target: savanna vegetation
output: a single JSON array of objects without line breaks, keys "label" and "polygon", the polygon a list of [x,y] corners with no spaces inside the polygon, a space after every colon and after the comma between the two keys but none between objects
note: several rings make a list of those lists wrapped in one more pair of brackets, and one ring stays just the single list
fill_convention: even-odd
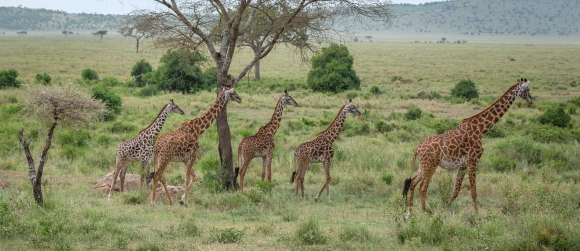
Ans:
[{"label": "savanna vegetation", "polygon": [[[242,80],[234,86],[244,103],[227,105],[233,145],[255,132],[270,119],[276,102],[285,89],[301,105],[286,107],[280,128],[275,137],[276,147],[272,164],[273,183],[260,181],[260,159],[254,159],[246,174],[244,192],[224,192],[221,185],[216,126],[212,127],[200,137],[200,148],[194,167],[200,178],[191,188],[195,194],[188,207],[164,204],[149,205],[147,189],[117,194],[108,202],[106,193],[92,191],[92,185],[102,176],[114,169],[116,147],[150,124],[163,106],[172,98],[187,115],[169,116],[161,134],[174,130],[184,121],[199,116],[215,99],[215,93],[203,90],[190,94],[160,90],[141,95],[147,87],[133,82],[132,67],[143,59],[158,69],[163,52],[152,51],[146,42],[141,53],[135,54],[133,38],[109,38],[100,42],[93,39],[67,40],[64,36],[23,38],[13,36],[0,38],[0,71],[15,70],[20,87],[6,86],[0,90],[0,223],[1,248],[14,250],[29,249],[74,250],[104,249],[139,250],[248,250],[465,250],[478,249],[501,250],[580,250],[580,169],[579,145],[580,69],[577,45],[476,44],[372,43],[345,43],[354,60],[353,68],[360,79],[360,89],[338,93],[312,92],[307,85],[308,67],[281,46],[261,61],[261,81]],[[534,103],[530,106],[520,98],[483,139],[484,153],[477,172],[479,214],[474,214],[467,181],[453,204],[447,205],[456,173],[438,169],[429,187],[426,213],[420,213],[417,195],[413,218],[403,221],[406,210],[401,194],[403,181],[410,176],[413,150],[425,137],[444,132],[490,105],[521,77],[528,78]],[[44,167],[43,189],[44,201],[42,209],[38,208],[33,198],[26,159],[18,138],[18,129],[24,127],[33,157],[40,156],[48,126],[23,110],[25,97],[31,86],[56,85],[70,83],[104,90],[121,98],[121,109],[111,120],[87,125],[56,127],[53,144]],[[332,164],[331,201],[312,199],[324,181],[322,164],[313,164],[307,172],[305,182],[306,200],[295,200],[290,175],[294,170],[293,151],[300,143],[311,140],[331,123],[340,107],[350,99],[366,118],[374,122],[355,122],[355,116],[348,117],[343,131],[334,146],[336,150]],[[451,90],[464,80],[474,82],[479,97],[451,97]],[[172,163],[164,173],[170,185],[183,185],[184,169],[182,164]],[[231,68],[241,67],[254,53],[249,49],[242,49]],[[84,69],[93,69],[100,77],[92,80],[83,79]],[[36,80],[37,74],[51,76],[49,84]],[[139,173],[139,164],[132,164],[128,173]],[[209,69],[201,63],[202,71]]]}]

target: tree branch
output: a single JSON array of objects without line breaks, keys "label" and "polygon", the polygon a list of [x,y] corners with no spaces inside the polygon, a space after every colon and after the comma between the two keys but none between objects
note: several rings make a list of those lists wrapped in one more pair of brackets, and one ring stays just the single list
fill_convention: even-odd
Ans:
[{"label": "tree branch", "polygon": [[31,184],[34,185],[36,178],[35,164],[29,148],[29,143],[24,139],[23,132],[23,127],[21,127],[18,134],[19,138],[19,140],[23,146],[26,157],[28,163],[28,167],[29,171],[28,171]]}]

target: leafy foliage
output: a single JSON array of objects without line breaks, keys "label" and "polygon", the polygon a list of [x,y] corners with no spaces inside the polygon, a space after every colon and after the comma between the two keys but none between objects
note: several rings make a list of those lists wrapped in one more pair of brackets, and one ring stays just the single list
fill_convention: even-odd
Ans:
[{"label": "leafy foliage", "polygon": [[206,84],[208,88],[211,88],[212,86],[216,86],[217,82],[217,68],[215,67],[211,67],[207,69],[203,72],[205,84]]},{"label": "leafy foliage", "polygon": [[538,121],[542,124],[550,124],[554,126],[561,127],[567,127],[570,125],[571,119],[570,115],[564,110],[564,106],[563,104],[559,104],[557,105],[552,107],[547,110],[543,114],[538,117]]},{"label": "leafy foliage", "polygon": [[36,82],[43,84],[50,84],[51,80],[51,77],[46,73],[42,73],[44,74],[37,74],[35,77]]},{"label": "leafy foliage", "polygon": [[309,220],[300,224],[296,232],[297,237],[302,244],[312,245],[319,244],[326,244],[328,237],[326,237],[320,229],[318,222],[311,218]]},{"label": "leafy foliage", "polygon": [[465,99],[470,100],[473,98],[478,98],[479,94],[476,88],[475,83],[471,80],[461,80],[461,81],[457,83],[453,89],[451,91],[451,96]]},{"label": "leafy foliage", "polygon": [[96,71],[89,68],[82,70],[81,76],[83,80],[98,80],[99,78],[99,77]]},{"label": "leafy foliage", "polygon": [[160,59],[161,64],[155,74],[150,75],[146,80],[154,83],[162,90],[173,92],[180,92],[184,94],[189,93],[194,93],[201,90],[209,90],[210,86],[205,83],[202,71],[198,64],[206,59],[199,52],[182,49],[169,51]]},{"label": "leafy foliage", "polygon": [[421,118],[422,112],[423,111],[419,108],[417,107],[413,107],[408,110],[407,111],[404,115],[404,117],[408,120],[415,120]]},{"label": "leafy foliage", "polygon": [[2,89],[8,87],[19,87],[21,83],[17,80],[15,79],[19,76],[17,71],[13,69],[9,69],[9,70],[0,71],[0,89]]},{"label": "leafy foliage", "polygon": [[[148,73],[153,71],[152,67],[148,62],[143,59],[139,61],[132,67],[131,73],[130,75],[134,77],[134,78],[141,75],[142,74],[144,75]],[[137,86],[143,86],[146,82],[143,81],[143,76],[140,77],[135,79]]]},{"label": "leafy foliage", "polygon": [[222,230],[213,228],[211,231],[213,235],[211,239],[213,242],[226,243],[240,243],[243,236],[244,236],[244,232],[240,230],[234,229],[236,228],[220,229]]},{"label": "leafy foliage", "polygon": [[115,119],[117,115],[121,113],[122,106],[122,102],[120,96],[116,95],[112,90],[104,85],[100,84],[93,87],[92,89],[93,97],[100,100],[104,103],[107,110],[104,116],[105,121],[111,121]]},{"label": "leafy foliage", "polygon": [[354,58],[349,52],[346,46],[333,43],[328,47],[322,48],[322,54],[311,57],[312,70],[308,74],[307,82],[310,89],[319,92],[329,92],[338,93],[347,90],[356,89],[360,89],[360,80],[352,67],[353,66]]}]

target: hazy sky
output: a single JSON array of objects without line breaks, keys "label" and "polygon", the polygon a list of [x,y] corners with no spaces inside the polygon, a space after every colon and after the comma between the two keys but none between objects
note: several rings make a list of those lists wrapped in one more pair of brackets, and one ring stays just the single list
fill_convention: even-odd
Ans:
[{"label": "hazy sky", "polygon": [[[137,8],[133,7],[138,5],[139,9],[146,8],[152,8],[156,5],[152,1],[140,0],[0,0],[0,6],[7,7],[16,7],[20,5],[23,7],[32,8],[43,8],[51,10],[62,10],[71,13],[80,13],[82,12],[87,13],[110,14],[126,14]],[[417,0],[393,0],[394,3],[409,3],[416,4],[428,2],[432,2],[433,1]]]}]

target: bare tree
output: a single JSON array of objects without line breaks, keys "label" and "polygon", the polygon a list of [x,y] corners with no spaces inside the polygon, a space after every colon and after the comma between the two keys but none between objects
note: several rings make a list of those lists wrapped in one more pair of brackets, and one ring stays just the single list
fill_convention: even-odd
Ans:
[{"label": "bare tree", "polygon": [[[317,43],[330,41],[337,36],[349,35],[349,24],[356,20],[363,21],[369,19],[390,23],[393,14],[388,5],[390,1],[386,0],[234,0],[230,1],[218,0],[150,0],[158,4],[154,10],[144,9],[134,11],[127,17],[135,28],[148,31],[153,37],[155,47],[159,49],[167,49],[186,48],[201,51],[214,61],[217,68],[217,94],[221,92],[222,86],[230,82],[235,84],[263,58],[267,56],[277,44],[286,44],[305,60],[310,53],[315,52]],[[231,137],[227,117],[227,110],[224,106],[218,115],[217,122],[219,141],[219,151],[221,162],[229,174],[233,175]],[[228,76],[234,54],[238,46],[251,46],[255,55],[240,72],[232,80]],[[229,189],[232,183],[224,184]]]},{"label": "bare tree", "polygon": [[30,181],[33,187],[33,195],[35,200],[39,205],[43,205],[43,199],[41,185],[43,172],[43,168],[46,162],[48,150],[50,149],[54,130],[58,124],[67,125],[74,125],[90,123],[101,117],[105,110],[105,105],[99,101],[94,99],[88,91],[77,85],[70,84],[47,86],[38,85],[36,86],[30,86],[25,98],[26,112],[35,114],[37,118],[47,121],[50,125],[47,135],[44,147],[40,155],[40,160],[37,170],[29,148],[29,144],[24,137],[24,127],[20,129],[18,135],[26,156],[28,164],[29,174]]},{"label": "bare tree", "polygon": [[126,24],[121,28],[117,31],[123,36],[128,37],[132,37],[136,39],[136,53],[140,52],[139,51],[139,44],[141,39],[144,38],[148,38],[148,34],[145,31],[137,29],[134,27]]}]

